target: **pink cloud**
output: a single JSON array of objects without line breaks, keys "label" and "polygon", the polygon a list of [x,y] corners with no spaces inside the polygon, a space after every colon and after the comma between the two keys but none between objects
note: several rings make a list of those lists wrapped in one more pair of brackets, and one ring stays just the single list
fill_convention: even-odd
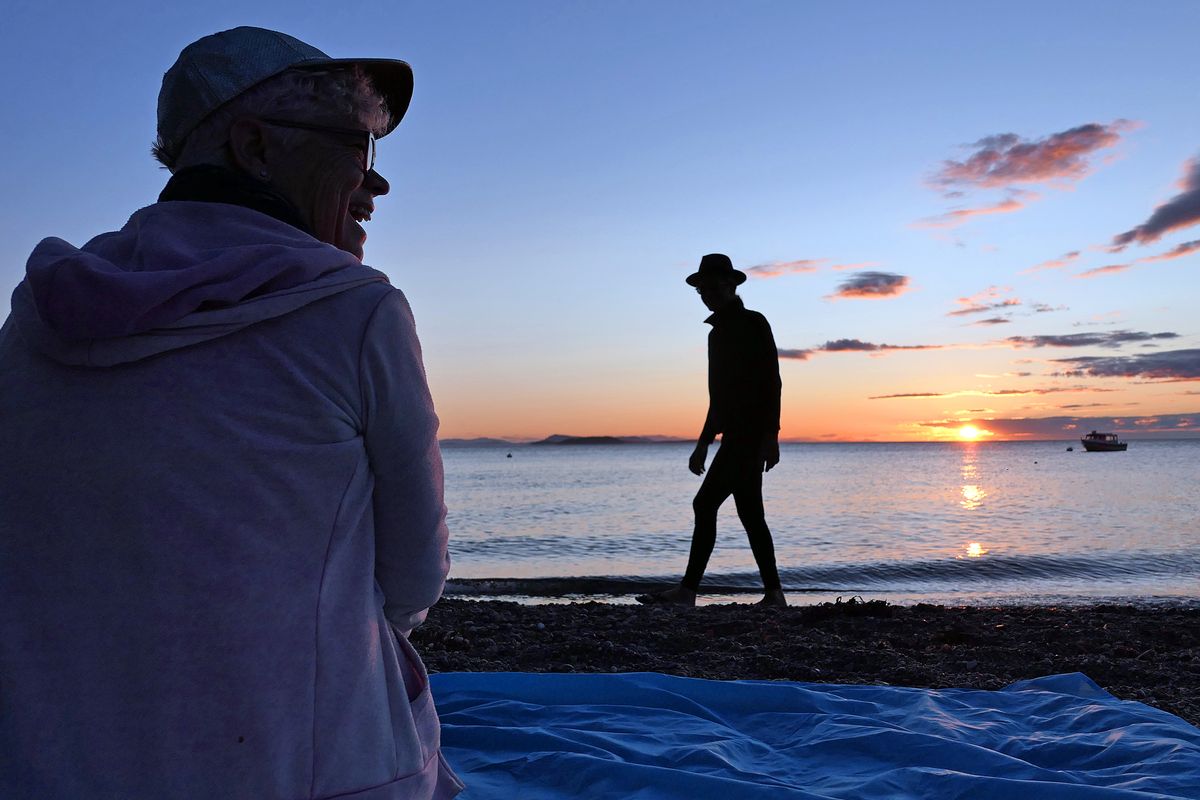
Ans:
[{"label": "pink cloud", "polygon": [[955,302],[961,307],[947,313],[947,316],[964,316],[978,313],[982,313],[1022,305],[1021,299],[1013,298],[1001,298],[1002,294],[1012,291],[1011,287],[990,286],[986,289],[972,296],[957,298]]},{"label": "pink cloud", "polygon": [[1044,183],[1052,181],[1079,181],[1091,171],[1090,157],[1097,151],[1114,146],[1119,142],[1123,133],[1134,128],[1137,124],[1119,119],[1110,124],[1089,123],[1039,139],[1025,140],[1015,134],[1009,133],[985,137],[971,146],[976,150],[964,161],[947,160],[931,179],[933,185],[949,189],[964,186],[978,188],[1008,187],[1016,183]]},{"label": "pink cloud", "polygon": [[1053,387],[1021,389],[981,390],[966,390],[951,392],[928,392],[904,393],[873,396],[867,398],[872,400],[885,399],[938,399],[968,396],[999,397],[1056,394],[1061,393],[1104,393],[1113,392],[1118,390],[1081,386]]},{"label": "pink cloud", "polygon": [[855,272],[840,284],[830,299],[878,299],[899,296],[909,289],[910,279],[906,276],[894,273],[873,271]]},{"label": "pink cloud", "polygon": [[1081,256],[1081,252],[1076,250],[1068,252],[1059,258],[1042,262],[1021,272],[1020,274],[1029,274],[1044,270],[1059,269],[1063,269],[1075,261]]},{"label": "pink cloud", "polygon": [[1158,255],[1146,257],[1139,259],[1140,262],[1154,262],[1170,260],[1184,257],[1196,252],[1200,251],[1200,240],[1192,240],[1178,245],[1170,250]]},{"label": "pink cloud", "polygon": [[[1087,176],[1093,169],[1093,157],[1100,151],[1118,144],[1125,132],[1138,127],[1137,123],[1121,119],[1108,124],[1090,123],[1036,139],[1024,139],[1013,132],[988,136],[969,146],[973,151],[964,161],[946,160],[929,179],[929,185],[941,191],[946,198],[960,198],[965,196],[964,190],[1002,189],[1006,195],[1003,200],[961,208],[915,222],[913,227],[941,229],[957,227],[978,216],[1014,212],[1041,198],[1037,193],[1019,188],[1022,184],[1041,184],[1056,188],[1066,188]],[[1040,268],[1056,268],[1048,262]]]},{"label": "pink cloud", "polygon": [[758,278],[769,278],[792,274],[816,273],[822,264],[829,259],[801,259],[786,262],[773,262],[757,265],[744,269],[747,275]]},{"label": "pink cloud", "polygon": [[[749,267],[744,269],[748,276],[756,278],[771,278],[794,274],[809,274],[817,272],[823,268],[832,259],[824,258],[816,259],[801,259],[785,262],[770,262]],[[827,269],[839,271],[853,269],[860,269],[880,266],[875,262],[856,263],[830,264]]]},{"label": "pink cloud", "polygon": [[1040,198],[1036,193],[1028,192],[1020,192],[1020,200],[1015,194],[995,204],[972,208],[958,209],[933,217],[926,218],[913,223],[913,227],[922,228],[936,228],[941,229],[958,227],[974,217],[1002,213],[1012,213],[1023,208],[1029,203]]},{"label": "pink cloud", "polygon": [[1108,274],[1112,274],[1125,271],[1131,268],[1135,264],[1131,263],[1124,264],[1114,264],[1096,268],[1090,269],[1072,276],[1076,278],[1092,278]]}]

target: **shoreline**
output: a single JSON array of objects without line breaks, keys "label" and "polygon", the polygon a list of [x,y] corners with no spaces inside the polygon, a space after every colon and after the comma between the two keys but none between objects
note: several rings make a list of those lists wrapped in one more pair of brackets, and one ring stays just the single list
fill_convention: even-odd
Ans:
[{"label": "shoreline", "polygon": [[1080,671],[1119,699],[1145,702],[1200,727],[1200,609],[1194,605],[1014,605],[992,606],[892,605],[882,601],[827,603],[768,610],[743,603],[686,608],[589,602],[536,604],[443,598],[410,638],[430,672],[657,672],[718,680],[777,679],[816,683],[879,684],[933,688],[999,689],[1021,679]]}]

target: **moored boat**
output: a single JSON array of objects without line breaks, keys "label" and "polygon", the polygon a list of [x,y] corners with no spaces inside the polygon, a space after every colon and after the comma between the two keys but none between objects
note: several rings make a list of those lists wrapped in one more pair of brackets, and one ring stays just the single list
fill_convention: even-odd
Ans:
[{"label": "moored boat", "polygon": [[1121,442],[1116,433],[1102,433],[1094,431],[1081,437],[1081,442],[1086,451],[1093,452],[1102,452],[1125,451],[1129,445],[1125,442]]}]

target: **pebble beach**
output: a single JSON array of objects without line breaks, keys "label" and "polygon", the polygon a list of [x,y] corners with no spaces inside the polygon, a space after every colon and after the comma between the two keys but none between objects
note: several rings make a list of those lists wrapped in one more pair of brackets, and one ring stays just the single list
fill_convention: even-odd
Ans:
[{"label": "pebble beach", "polygon": [[594,602],[533,605],[512,602],[444,599],[431,609],[427,621],[410,637],[431,672],[461,671],[586,672],[656,672],[718,680],[773,679],[823,683],[884,684],[913,687],[999,689],[1017,680],[1080,671],[1118,698],[1150,704],[1200,727],[1200,607],[1139,605],[955,607],[922,604],[903,606],[854,600],[772,609],[743,604],[710,605],[693,608],[619,605]]}]

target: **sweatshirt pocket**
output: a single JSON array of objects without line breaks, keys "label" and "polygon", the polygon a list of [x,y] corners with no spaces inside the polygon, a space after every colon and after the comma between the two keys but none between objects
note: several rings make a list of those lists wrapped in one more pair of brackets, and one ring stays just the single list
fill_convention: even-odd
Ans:
[{"label": "sweatshirt pocket", "polygon": [[386,638],[392,645],[392,654],[398,667],[397,671],[388,671],[388,695],[397,755],[397,776],[404,775],[421,770],[438,751],[440,746],[440,724],[434,704],[426,670],[418,654],[406,638],[397,634],[388,625],[387,629],[391,635]]},{"label": "sweatshirt pocket", "polygon": [[383,785],[348,793],[325,797],[319,800],[416,800],[450,800],[460,793],[466,786],[449,767],[439,752],[432,755],[419,771]]}]

